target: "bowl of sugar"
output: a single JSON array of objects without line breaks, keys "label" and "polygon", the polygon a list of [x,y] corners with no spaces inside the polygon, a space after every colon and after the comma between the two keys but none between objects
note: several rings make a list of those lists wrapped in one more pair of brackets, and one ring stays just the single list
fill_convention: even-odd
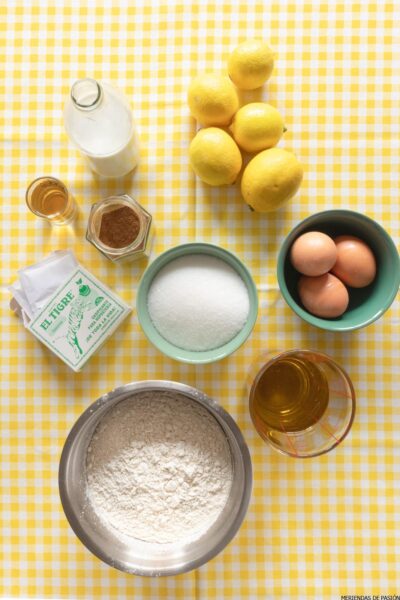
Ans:
[{"label": "bowl of sugar", "polygon": [[206,243],[188,243],[169,249],[154,260],[145,271],[139,285],[136,304],[138,319],[143,331],[150,342],[164,354],[178,361],[195,364],[215,362],[228,356],[238,349],[250,335],[257,319],[258,303],[257,289],[250,273],[243,263],[232,253],[221,247]]}]

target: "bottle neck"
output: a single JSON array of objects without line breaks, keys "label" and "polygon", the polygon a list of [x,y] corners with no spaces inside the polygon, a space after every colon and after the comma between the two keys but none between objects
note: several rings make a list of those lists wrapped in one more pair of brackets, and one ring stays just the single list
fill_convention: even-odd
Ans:
[{"label": "bottle neck", "polygon": [[103,94],[102,88],[98,82],[91,78],[85,78],[79,80],[74,83],[71,89],[71,98],[74,105],[77,109],[85,111],[90,111],[98,107],[101,101]]}]

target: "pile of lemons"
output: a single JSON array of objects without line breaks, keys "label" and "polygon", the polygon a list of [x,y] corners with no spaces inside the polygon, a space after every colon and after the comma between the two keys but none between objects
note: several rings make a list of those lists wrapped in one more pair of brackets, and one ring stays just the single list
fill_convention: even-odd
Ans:
[{"label": "pile of lemons", "polygon": [[197,176],[205,183],[215,186],[230,184],[235,182],[242,168],[242,150],[248,153],[257,153],[244,168],[241,183],[241,189],[244,200],[254,211],[265,212],[277,209],[288,200],[295,195],[301,183],[304,169],[293,153],[275,147],[286,129],[281,115],[277,109],[265,102],[254,102],[239,108],[239,100],[236,87],[242,90],[251,90],[261,87],[269,78],[273,70],[274,60],[272,51],[267,44],[255,39],[241,44],[230,54],[228,64],[228,76],[211,73],[197,76],[192,82],[188,91],[188,103],[191,114],[204,128],[199,130],[190,145],[190,162]]}]

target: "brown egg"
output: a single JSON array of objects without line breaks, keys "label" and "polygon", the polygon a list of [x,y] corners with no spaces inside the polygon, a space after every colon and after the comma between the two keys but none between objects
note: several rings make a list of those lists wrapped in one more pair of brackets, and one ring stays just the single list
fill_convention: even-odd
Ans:
[{"label": "brown egg", "polygon": [[332,268],[336,261],[337,255],[337,251],[336,246],[332,238],[322,232],[312,231],[299,236],[292,245],[290,253],[290,259],[292,264],[296,270],[305,275],[314,276],[318,276],[328,272]]},{"label": "brown egg", "polygon": [[367,286],[374,280],[376,273],[376,263],[375,258],[371,250],[367,244],[359,238],[348,235],[343,235],[335,238],[335,242],[337,250],[337,259],[335,264],[331,271],[346,284],[351,287],[360,288]]},{"label": "brown egg", "polygon": [[346,288],[342,282],[336,277],[330,273],[328,273],[317,277],[301,276],[298,283],[298,290],[300,298],[307,311],[319,317],[326,318],[332,318],[337,317],[343,314],[347,308],[349,300],[349,296]]}]

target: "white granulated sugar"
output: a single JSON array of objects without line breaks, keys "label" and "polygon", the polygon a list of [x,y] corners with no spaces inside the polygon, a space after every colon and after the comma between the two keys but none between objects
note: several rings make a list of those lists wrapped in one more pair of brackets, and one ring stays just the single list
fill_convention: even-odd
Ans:
[{"label": "white granulated sugar", "polygon": [[245,325],[249,312],[249,297],[245,283],[232,267],[222,260],[211,256],[194,254],[176,259],[164,267],[155,277],[150,287],[147,300],[149,313],[155,327],[166,340],[180,348],[193,351],[203,351],[218,348],[232,339]]},{"label": "white granulated sugar", "polygon": [[215,521],[226,503],[232,483],[232,466],[230,450],[225,434],[215,419],[201,406],[183,396],[167,392],[144,392],[121,402],[107,413],[96,428],[88,449],[86,464],[87,470],[87,495],[96,513],[106,526],[111,526],[126,535],[150,542],[164,543],[195,539],[207,530]]}]

